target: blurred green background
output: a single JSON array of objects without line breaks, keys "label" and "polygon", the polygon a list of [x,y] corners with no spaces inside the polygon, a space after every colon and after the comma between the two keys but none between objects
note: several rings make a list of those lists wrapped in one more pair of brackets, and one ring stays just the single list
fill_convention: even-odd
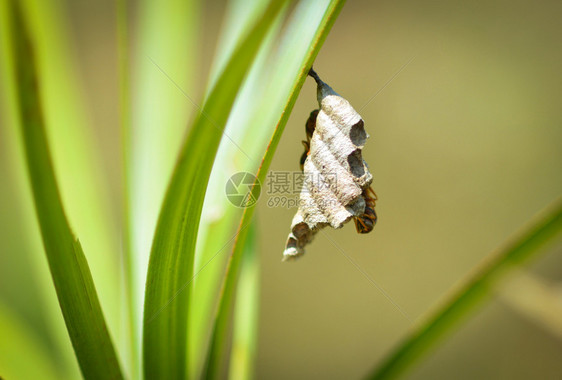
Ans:
[{"label": "blurred green background", "polygon": [[[266,207],[267,194],[263,192],[257,215],[262,272],[257,378],[279,379],[292,378],[360,378],[400,340],[418,317],[424,314],[461,278],[535,214],[562,193],[562,77],[561,2],[485,1],[348,1],[313,65],[320,76],[355,107],[363,117],[370,138],[363,152],[373,174],[379,220],[373,233],[359,236],[351,224],[340,230],[327,230],[330,240],[320,233],[300,261],[282,264],[281,255],[295,209]],[[562,374],[562,340],[550,329],[519,312],[501,293],[408,375],[414,379],[439,378],[473,379],[478,378],[559,378]],[[55,334],[46,326],[54,323],[63,330],[53,290],[44,286],[50,282],[26,189],[21,187],[23,171],[14,160],[7,129],[0,128],[0,302],[17,321],[33,327],[31,334],[48,349],[66,338],[65,331]],[[68,37],[79,65],[78,83],[90,107],[86,113],[93,126],[94,145],[102,152],[101,176],[110,186],[112,220],[118,225],[123,216],[119,205],[122,196],[121,139],[118,123],[118,76],[114,2],[75,0],[60,3],[68,18]],[[297,172],[306,117],[317,106],[314,81],[308,80],[299,97],[270,170]],[[203,4],[196,58],[197,73],[189,97],[201,99],[226,3],[213,1]],[[532,277],[562,290],[562,250],[559,246],[552,254],[542,257],[527,270]],[[341,249],[358,264],[360,272],[339,250]],[[178,99],[194,111],[178,89]],[[373,97],[397,72],[401,71],[377,96]],[[389,293],[389,300],[370,280]],[[410,317],[405,317],[394,303]]]}]

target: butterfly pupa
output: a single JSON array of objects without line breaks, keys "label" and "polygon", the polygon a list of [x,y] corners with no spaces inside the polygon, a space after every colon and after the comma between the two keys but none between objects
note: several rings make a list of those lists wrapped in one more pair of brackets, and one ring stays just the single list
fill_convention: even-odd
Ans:
[{"label": "butterfly pupa", "polygon": [[370,186],[373,178],[366,163],[362,157],[362,150],[368,137],[361,117],[348,102],[318,77],[312,69],[309,74],[317,82],[317,98],[320,109],[312,112],[306,124],[307,141],[303,141],[305,152],[301,158],[301,168],[303,172],[303,184],[299,197],[299,207],[292,221],[291,228],[283,255],[285,260],[293,259],[304,254],[305,246],[310,243],[317,231],[325,227],[340,228],[352,219],[355,220],[356,228],[359,233],[367,233],[372,230],[377,219],[375,208],[376,195]]}]

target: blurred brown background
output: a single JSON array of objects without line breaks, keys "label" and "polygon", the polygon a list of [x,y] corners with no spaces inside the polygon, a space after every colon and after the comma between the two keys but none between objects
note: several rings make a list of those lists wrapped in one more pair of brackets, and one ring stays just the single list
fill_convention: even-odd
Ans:
[{"label": "blurred brown background", "polygon": [[[371,235],[357,235],[352,224],[340,231],[328,230],[329,236],[414,320],[428,310],[454,283],[562,191],[562,77],[559,72],[562,62],[562,4],[555,2],[464,2],[348,1],[315,62],[315,68],[325,81],[349,100],[362,115],[370,137],[363,152],[374,176],[379,222]],[[279,255],[293,211],[263,208],[260,216],[263,233],[263,297],[258,374],[265,378],[359,378],[400,339],[412,324],[323,234],[319,234],[299,263],[279,263]],[[414,378],[503,378],[507,379],[552,378],[562,377],[562,342],[500,302],[494,301],[484,308],[410,375]],[[288,161],[296,171],[307,113],[315,107],[315,86],[311,80],[304,87],[272,165],[272,170],[287,170]],[[556,283],[562,278],[562,256],[554,254],[533,265],[533,271]],[[413,60],[391,83],[370,102],[371,97],[413,56]]]},{"label": "blurred brown background", "polygon": [[[360,378],[402,338],[415,321],[483,258],[562,192],[562,75],[562,3],[555,1],[530,2],[518,1],[348,1],[316,60],[315,71],[361,113],[370,137],[363,153],[373,172],[379,222],[371,235],[357,235],[352,224],[340,231],[328,230],[329,239],[320,233],[303,258],[295,263],[281,263],[281,255],[294,209],[270,208],[263,201],[258,212],[262,263],[261,313],[257,377],[271,379]],[[413,378],[497,379],[562,378],[562,342],[543,327],[521,315],[497,298],[482,309],[409,375]],[[100,146],[105,153],[106,175],[111,179],[117,204],[120,192],[118,109],[114,6],[111,1],[90,2],[68,1],[73,39]],[[298,170],[305,119],[316,106],[314,82],[309,79],[300,94],[270,170]],[[201,97],[225,5],[214,0],[204,6],[202,60],[196,99]],[[562,257],[560,249],[533,264],[529,270],[547,282],[558,283],[562,278]],[[376,97],[372,98],[412,57],[411,61]],[[359,271],[340,250],[357,262]],[[376,287],[384,288],[392,302]]]}]

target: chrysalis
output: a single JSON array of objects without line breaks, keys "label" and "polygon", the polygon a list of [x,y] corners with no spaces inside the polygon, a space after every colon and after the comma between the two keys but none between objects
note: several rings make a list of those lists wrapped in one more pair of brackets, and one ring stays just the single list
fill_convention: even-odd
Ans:
[{"label": "chrysalis", "polygon": [[329,225],[334,228],[340,228],[353,218],[358,233],[369,233],[373,228],[377,219],[375,208],[376,195],[370,186],[372,182],[372,176],[362,156],[361,152],[368,137],[361,117],[346,100],[320,79],[311,68],[309,74],[317,83],[317,96],[320,109],[312,112],[306,124],[307,141],[303,141],[305,149],[300,161],[303,172],[303,184],[300,195],[298,210],[292,221],[291,229],[284,252],[284,260],[292,259],[303,255],[305,246],[310,243],[317,231]]}]

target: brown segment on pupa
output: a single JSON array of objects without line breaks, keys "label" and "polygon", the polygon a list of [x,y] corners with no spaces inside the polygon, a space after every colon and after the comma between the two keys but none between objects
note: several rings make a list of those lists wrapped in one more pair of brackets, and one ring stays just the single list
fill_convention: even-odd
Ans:
[{"label": "brown segment on pupa", "polygon": [[300,161],[300,167],[304,172],[304,164],[310,150],[310,141],[315,130],[316,120],[319,110],[315,110],[311,112],[311,113],[305,125],[307,140],[302,142],[303,146],[305,147],[305,151],[302,155]]},{"label": "brown segment on pupa", "polygon": [[291,229],[284,252],[284,260],[292,259],[302,255],[307,244],[311,242],[318,230],[327,226],[340,228],[355,217],[357,231],[362,234],[371,231],[376,221],[376,215],[374,211],[376,196],[370,187],[372,180],[372,176],[362,156],[361,152],[368,137],[361,117],[346,100],[320,79],[312,69],[309,74],[316,80],[318,102],[321,109],[312,112],[306,125],[307,141],[303,141],[306,150],[301,159],[304,179],[299,201],[299,207],[291,225]]}]

